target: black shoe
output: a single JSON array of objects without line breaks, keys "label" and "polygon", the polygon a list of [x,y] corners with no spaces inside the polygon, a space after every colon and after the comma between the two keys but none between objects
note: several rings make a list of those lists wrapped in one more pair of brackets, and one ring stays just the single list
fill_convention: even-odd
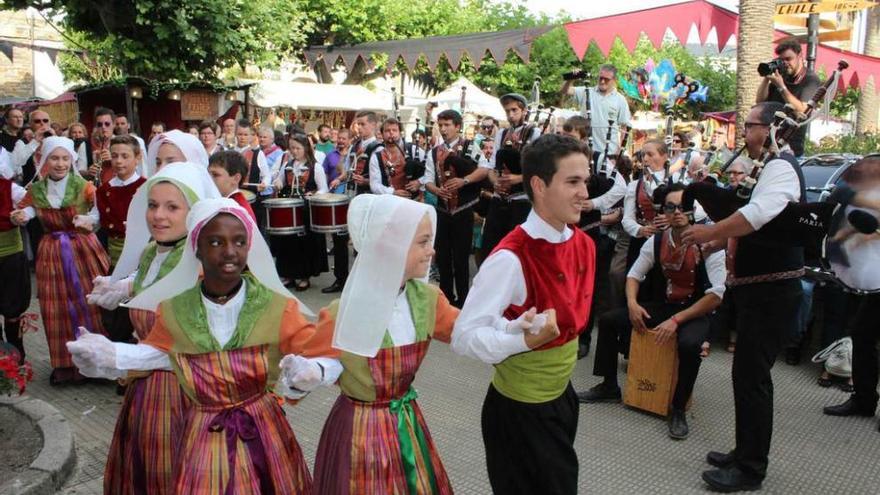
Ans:
[{"label": "black shoe", "polygon": [[839,416],[854,416],[873,417],[875,414],[876,405],[874,408],[866,408],[859,405],[851,396],[848,400],[841,404],[833,406],[827,406],[823,409],[824,415]]},{"label": "black shoe", "polygon": [[790,347],[785,349],[785,362],[789,365],[796,366],[800,364],[801,358],[801,353],[799,347]]},{"label": "black shoe", "polygon": [[702,478],[708,485],[710,490],[725,493],[743,491],[749,491],[760,490],[762,483],[762,479],[755,478],[744,473],[737,466],[733,466],[725,468],[703,471]]},{"label": "black shoe", "polygon": [[327,294],[341,292],[343,289],[345,282],[337,279],[332,285],[321,289],[321,293]]},{"label": "black shoe", "polygon": [[687,438],[689,434],[689,429],[684,410],[672,409],[668,423],[668,430],[670,438],[678,440],[682,440]]},{"label": "black shoe", "polygon": [[604,381],[586,391],[577,393],[578,400],[582,403],[589,403],[608,402],[615,403],[621,401],[621,391],[618,385],[607,385]]},{"label": "black shoe", "polygon": [[732,466],[735,460],[735,456],[733,451],[726,453],[715,451],[710,451],[706,457],[706,462],[713,466],[720,468],[724,468]]},{"label": "black shoe", "polygon": [[588,355],[589,353],[590,347],[587,345],[583,344],[579,344],[578,350],[577,357],[578,360],[582,359]]}]

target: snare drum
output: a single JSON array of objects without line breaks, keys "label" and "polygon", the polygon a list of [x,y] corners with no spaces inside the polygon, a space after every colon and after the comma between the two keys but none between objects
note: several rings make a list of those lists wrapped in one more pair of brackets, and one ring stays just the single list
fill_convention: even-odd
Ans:
[{"label": "snare drum", "polygon": [[303,199],[299,198],[271,198],[263,201],[263,204],[266,209],[266,232],[271,235],[305,235],[305,203]]},{"label": "snare drum", "polygon": [[245,199],[246,199],[248,203],[253,204],[256,202],[257,196],[253,191],[247,190],[240,190],[240,191]]},{"label": "snare drum", "polygon": [[309,197],[309,209],[311,221],[311,230],[318,233],[342,234],[347,232],[347,215],[350,198],[346,195],[327,193]]}]

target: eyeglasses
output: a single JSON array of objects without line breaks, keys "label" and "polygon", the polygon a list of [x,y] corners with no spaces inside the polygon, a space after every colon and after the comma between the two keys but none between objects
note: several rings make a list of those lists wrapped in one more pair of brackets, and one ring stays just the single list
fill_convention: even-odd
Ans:
[{"label": "eyeglasses", "polygon": [[759,122],[746,122],[743,127],[747,130],[748,130],[753,127],[759,126],[762,127],[767,127],[770,125]]},{"label": "eyeglasses", "polygon": [[50,122],[50,119],[46,118],[47,119],[32,119],[31,122],[35,124],[40,124],[38,123],[46,124]]},{"label": "eyeglasses", "polygon": [[494,125],[481,125],[480,127],[483,129],[490,130],[494,128]]},{"label": "eyeglasses", "polygon": [[665,213],[670,214],[674,213],[675,211],[679,211],[683,212],[685,211],[683,205],[679,204],[667,203],[663,205],[663,209]]},{"label": "eyeglasses", "polygon": [[745,172],[739,171],[729,171],[728,170],[727,175],[733,175],[737,176],[741,175],[745,175]]},{"label": "eyeglasses", "polygon": [[98,122],[97,124],[96,122],[96,127],[112,127],[114,123],[110,122]]},{"label": "eyeglasses", "polygon": [[600,77],[598,78],[599,82],[609,82],[613,79],[605,77],[604,77]]},{"label": "eyeglasses", "polygon": [[677,140],[677,139],[672,141],[674,145],[675,144],[680,144],[682,143],[681,140]]}]

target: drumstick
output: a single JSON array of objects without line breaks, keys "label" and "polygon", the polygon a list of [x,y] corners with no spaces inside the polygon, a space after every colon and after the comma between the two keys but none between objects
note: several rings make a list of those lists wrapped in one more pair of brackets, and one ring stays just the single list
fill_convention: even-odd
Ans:
[{"label": "drumstick", "polygon": [[242,187],[258,187],[262,185],[263,184],[257,183],[248,183],[246,182],[241,184]]}]

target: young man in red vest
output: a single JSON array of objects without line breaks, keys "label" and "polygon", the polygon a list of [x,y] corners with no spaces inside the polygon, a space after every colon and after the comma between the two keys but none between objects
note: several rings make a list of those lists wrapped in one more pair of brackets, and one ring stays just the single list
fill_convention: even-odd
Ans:
[{"label": "young man in red vest", "polygon": [[544,135],[525,148],[523,156],[523,185],[533,208],[525,221],[504,237],[481,267],[455,326],[452,338],[452,351],[495,365],[495,374],[483,405],[482,426],[488,472],[493,492],[508,494],[573,494],[578,492],[578,460],[573,446],[578,422],[578,401],[570,382],[578,349],[578,336],[585,327],[591,307],[596,255],[593,241],[576,227],[583,204],[588,198],[589,163],[587,146],[568,136]]},{"label": "young man in red vest", "polygon": [[0,286],[0,314],[4,320],[5,341],[18,349],[20,356],[20,362],[24,362],[25,352],[23,342],[20,318],[30,304],[31,293],[29,265],[23,247],[20,227],[11,221],[11,213],[26,194],[25,189],[12,181],[11,153],[7,152],[4,148],[0,148],[0,270],[3,274],[3,282]]}]

